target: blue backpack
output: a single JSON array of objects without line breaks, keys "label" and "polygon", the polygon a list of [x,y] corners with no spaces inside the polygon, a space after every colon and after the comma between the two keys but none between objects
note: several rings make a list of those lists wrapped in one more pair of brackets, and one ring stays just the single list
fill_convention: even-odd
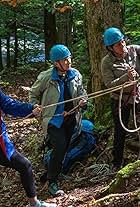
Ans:
[{"label": "blue backpack", "polygon": [[[64,158],[62,166],[62,173],[67,174],[69,170],[74,163],[76,161],[80,161],[86,157],[94,148],[95,150],[96,143],[96,139],[93,133],[93,129],[94,127],[93,123],[87,120],[82,120],[82,126],[80,135],[71,140],[71,142],[67,152]],[[49,150],[44,156],[44,158],[43,163],[45,164],[46,168],[49,162],[50,157],[52,150]]]}]

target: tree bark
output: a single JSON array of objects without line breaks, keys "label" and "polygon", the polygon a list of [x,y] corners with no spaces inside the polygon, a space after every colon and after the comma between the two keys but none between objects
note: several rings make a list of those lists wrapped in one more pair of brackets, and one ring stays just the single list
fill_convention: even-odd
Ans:
[{"label": "tree bark", "polygon": [[14,14],[14,19],[15,17],[14,22],[14,37],[15,41],[14,46],[14,68],[18,67],[17,66],[18,58],[18,44],[17,29],[17,20],[16,9],[15,7]]},{"label": "tree bark", "polygon": [[2,54],[2,50],[1,37],[0,40],[0,71],[4,70],[3,69]]},{"label": "tree bark", "polygon": [[[88,46],[90,58],[91,67],[91,71],[92,81],[91,79],[92,92],[100,90],[105,87],[104,86],[101,74],[100,67],[102,57],[104,56],[106,52],[102,42],[102,34],[105,28],[114,26],[117,27],[121,27],[122,25],[122,16],[123,8],[122,1],[120,0],[107,0],[103,1],[99,0],[85,0],[84,3],[85,3],[86,21],[87,36]],[[97,120],[102,122],[102,118],[105,119],[102,115],[104,112],[106,104],[105,105],[106,100],[105,97],[102,97],[100,98],[95,99],[95,114],[98,118],[99,119]]]},{"label": "tree bark", "polygon": [[72,42],[72,29],[73,21],[72,12],[73,11],[69,10],[63,13],[58,13],[57,16],[58,21],[57,19],[58,36],[58,42],[59,42],[70,47]]},{"label": "tree bark", "polygon": [[49,52],[51,47],[55,44],[56,44],[57,40],[56,24],[55,17],[55,13],[54,15],[51,11],[50,13],[45,7],[44,10],[44,31],[45,47],[45,60],[49,60]]},{"label": "tree bark", "polygon": [[11,64],[10,57],[10,34],[7,38],[6,42],[7,50],[7,68],[10,68]]}]

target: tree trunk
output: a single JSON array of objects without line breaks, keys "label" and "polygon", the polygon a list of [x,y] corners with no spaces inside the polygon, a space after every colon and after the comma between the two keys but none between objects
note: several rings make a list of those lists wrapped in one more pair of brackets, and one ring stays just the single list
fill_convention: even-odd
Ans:
[{"label": "tree trunk", "polygon": [[24,43],[23,46],[23,53],[24,61],[24,65],[26,62],[26,57],[27,59],[26,54],[26,35],[25,22],[25,13],[24,15],[25,12],[23,8],[23,36],[24,34],[23,39]]},{"label": "tree trunk", "polygon": [[[105,87],[104,86],[102,79],[100,68],[101,59],[105,54],[105,50],[103,46],[102,39],[102,34],[105,28],[112,26],[121,27],[122,25],[122,1],[120,0],[108,0],[104,1],[94,0],[85,0],[84,3],[85,3],[86,19],[87,38],[88,42],[88,46],[90,58],[91,67],[91,71],[92,81],[91,79],[92,92],[100,90]],[[102,118],[105,119],[102,115],[105,110],[106,103],[105,105],[106,100],[105,97],[103,97],[95,99],[95,114],[97,118],[98,116],[98,121],[103,121]]]},{"label": "tree trunk", "polygon": [[7,50],[7,68],[10,68],[11,64],[10,59],[10,34],[7,38],[6,44]]},{"label": "tree trunk", "polygon": [[2,48],[1,37],[0,40],[0,71],[4,70],[3,69],[2,54]]},{"label": "tree trunk", "polygon": [[56,25],[55,18],[55,14],[51,13],[53,12],[46,11],[48,10],[44,8],[44,31],[45,47],[45,60],[49,60],[49,53],[50,49],[57,41]]},{"label": "tree trunk", "polygon": [[72,40],[72,29],[73,23],[72,12],[73,11],[69,10],[63,13],[58,13],[57,18],[58,16],[57,20],[58,19],[57,23],[58,33],[58,42],[62,43],[63,44],[69,46],[67,47],[71,46]]},{"label": "tree trunk", "polygon": [[15,10],[15,14],[14,27],[14,38],[15,40],[14,51],[15,49],[14,53],[15,51],[14,56],[14,68],[18,67],[17,66],[18,54],[18,43],[17,30],[17,21],[16,12],[16,8]]}]

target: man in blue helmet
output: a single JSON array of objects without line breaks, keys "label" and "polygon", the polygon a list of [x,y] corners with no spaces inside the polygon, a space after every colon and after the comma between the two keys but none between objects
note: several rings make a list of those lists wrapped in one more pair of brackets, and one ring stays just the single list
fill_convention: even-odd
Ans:
[{"label": "man in blue helmet", "polygon": [[[124,83],[130,80],[134,80],[135,78],[139,77],[140,71],[140,46],[138,45],[132,45],[126,46],[126,41],[125,43],[124,35],[118,28],[112,27],[107,29],[106,29],[103,35],[103,40],[107,50],[108,50],[108,54],[102,59],[101,68],[101,70],[104,82],[107,87],[112,87],[123,84]],[[120,123],[119,116],[119,96],[120,92],[116,91],[111,94],[111,105],[114,123],[115,127],[114,132],[113,155],[113,171],[117,170],[121,167],[123,159],[123,155],[125,139],[126,132],[122,127]],[[133,97],[133,86],[131,86],[126,88],[125,87],[122,99],[122,121],[127,128],[128,124],[131,107],[132,109]]]},{"label": "man in blue helmet", "polygon": [[[84,107],[86,104],[86,93],[83,87],[82,81],[82,77],[78,70],[71,67],[71,53],[69,49],[64,45],[59,44],[52,47],[50,51],[50,59],[53,63],[53,68],[41,73],[38,77],[36,81],[31,88],[29,97],[31,102],[34,104],[40,104],[44,107],[42,114],[42,125],[45,136],[48,134],[53,150],[51,154],[47,174],[47,178],[49,182],[49,192],[54,196],[58,195],[63,194],[63,191],[59,189],[57,182],[58,176],[61,171],[62,165],[63,160],[69,145],[75,126],[80,125],[81,115],[80,110],[77,110],[73,113],[69,115],[64,117],[64,112],[68,112],[76,106]],[[56,103],[75,98],[80,96],[85,96],[85,98],[78,99],[64,104],[53,105],[52,107],[45,108],[45,106]]]}]

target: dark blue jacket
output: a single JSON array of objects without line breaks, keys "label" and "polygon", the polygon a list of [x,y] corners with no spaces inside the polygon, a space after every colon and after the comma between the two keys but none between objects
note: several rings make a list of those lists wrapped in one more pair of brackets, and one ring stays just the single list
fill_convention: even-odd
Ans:
[{"label": "dark blue jacket", "polygon": [[[15,117],[24,117],[31,113],[32,113],[33,107],[33,105],[31,104],[26,103],[22,103],[18,101],[13,99],[6,95],[1,91],[0,92],[0,116],[3,111],[6,114],[13,115]],[[13,142],[10,140],[6,129],[6,125],[4,121],[3,120],[2,115],[0,118],[0,146],[2,149],[4,153],[10,161],[10,159],[15,150]]]}]

